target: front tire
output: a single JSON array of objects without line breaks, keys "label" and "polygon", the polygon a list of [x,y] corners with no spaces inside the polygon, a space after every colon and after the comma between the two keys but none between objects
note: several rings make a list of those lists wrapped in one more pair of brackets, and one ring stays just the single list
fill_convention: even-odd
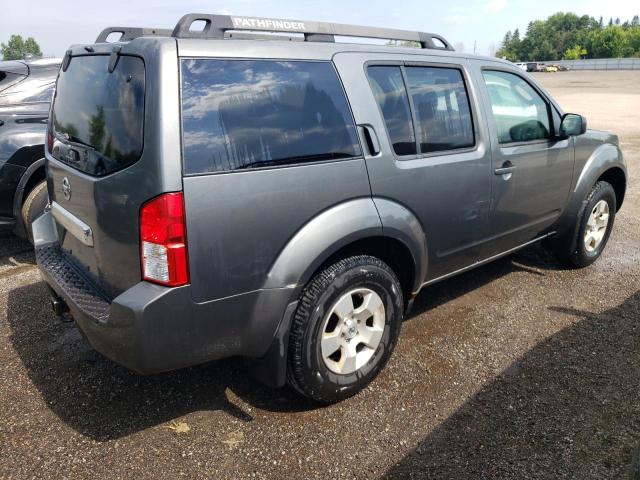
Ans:
[{"label": "front tire", "polygon": [[615,192],[610,183],[604,181],[600,181],[595,184],[586,200],[586,204],[580,216],[576,217],[577,227],[574,234],[558,241],[554,246],[554,254],[566,265],[579,268],[587,267],[596,261],[600,256],[605,248],[614,224],[617,207]]},{"label": "front tire", "polygon": [[41,181],[31,190],[24,201],[21,211],[24,228],[28,240],[33,244],[32,222],[42,214],[49,201],[46,181]]},{"label": "front tire", "polygon": [[314,277],[302,293],[290,332],[287,376],[290,384],[302,394],[322,403],[333,403],[354,395],[372,381],[384,366],[393,350],[400,331],[404,309],[402,290],[396,275],[384,262],[374,257],[362,255],[343,259],[323,270]]}]

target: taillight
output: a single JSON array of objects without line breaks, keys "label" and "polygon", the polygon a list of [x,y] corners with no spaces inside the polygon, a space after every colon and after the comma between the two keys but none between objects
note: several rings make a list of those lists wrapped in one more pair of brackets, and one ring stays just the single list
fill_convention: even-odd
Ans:
[{"label": "taillight", "polygon": [[178,192],[161,195],[147,202],[141,207],[140,216],[141,257],[143,279],[149,281],[172,287],[183,285],[189,282],[187,249],[186,242],[186,231],[183,194]]},{"label": "taillight", "polygon": [[53,131],[52,133],[51,129],[48,129],[47,132],[47,151],[50,153],[52,153],[53,149],[54,139]]}]

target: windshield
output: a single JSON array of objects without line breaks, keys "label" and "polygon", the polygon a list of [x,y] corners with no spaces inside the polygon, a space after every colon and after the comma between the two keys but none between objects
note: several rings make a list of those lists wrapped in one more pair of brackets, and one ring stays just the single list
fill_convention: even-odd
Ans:
[{"label": "windshield", "polygon": [[61,71],[57,85],[52,117],[53,128],[58,139],[86,147],[86,152],[76,157],[76,161],[69,161],[74,156],[53,156],[86,173],[98,176],[106,175],[134,163],[142,154],[143,142],[145,72],[143,60],[137,57],[127,56],[120,56],[113,73],[108,73],[109,56],[105,55],[73,57],[66,71]]}]

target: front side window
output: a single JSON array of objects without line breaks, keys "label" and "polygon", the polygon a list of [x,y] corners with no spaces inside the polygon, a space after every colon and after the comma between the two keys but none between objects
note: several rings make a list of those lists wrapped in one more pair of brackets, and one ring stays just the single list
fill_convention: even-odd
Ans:
[{"label": "front side window", "polygon": [[475,144],[473,126],[469,102],[461,71],[453,68],[429,67],[406,67],[406,73],[409,90],[416,116],[418,141],[421,153],[429,153],[471,147]]},{"label": "front side window", "polygon": [[333,66],[328,62],[248,60],[185,59],[181,63],[182,85],[182,108],[184,169],[186,174],[195,174],[310,162],[337,160],[361,156],[361,151],[355,126],[343,89]]},{"label": "front side window", "polygon": [[368,76],[374,95],[382,113],[393,148],[397,155],[413,155],[417,153],[414,129],[408,97],[400,66],[373,66],[368,68]]},{"label": "front side window", "polygon": [[491,71],[485,70],[483,74],[489,95],[497,130],[499,143],[503,144],[541,140],[550,138],[550,122],[548,105],[532,86],[519,76],[511,73],[500,71]]}]

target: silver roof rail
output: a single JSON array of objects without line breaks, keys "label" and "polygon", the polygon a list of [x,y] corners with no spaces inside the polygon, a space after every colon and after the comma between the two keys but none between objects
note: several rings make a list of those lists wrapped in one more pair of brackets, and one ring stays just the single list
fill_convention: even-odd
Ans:
[{"label": "silver roof rail", "polygon": [[[233,30],[240,31],[254,31],[297,33],[304,34],[305,41],[315,41],[334,42],[336,36],[394,40],[418,42],[424,49],[454,50],[450,43],[440,35],[423,32],[332,23],[306,21],[208,14],[187,14],[182,17],[173,30],[172,36],[178,38],[219,39],[225,39],[225,32]],[[192,25],[196,22],[204,22],[203,28],[199,30],[191,30]]]},{"label": "silver roof rail", "polygon": [[107,27],[99,34],[95,42],[96,43],[107,43],[107,37],[113,33],[120,33],[121,35],[119,39],[114,42],[127,42],[139,37],[150,36],[159,36],[168,37],[172,35],[172,30],[168,29],[133,27]]}]

